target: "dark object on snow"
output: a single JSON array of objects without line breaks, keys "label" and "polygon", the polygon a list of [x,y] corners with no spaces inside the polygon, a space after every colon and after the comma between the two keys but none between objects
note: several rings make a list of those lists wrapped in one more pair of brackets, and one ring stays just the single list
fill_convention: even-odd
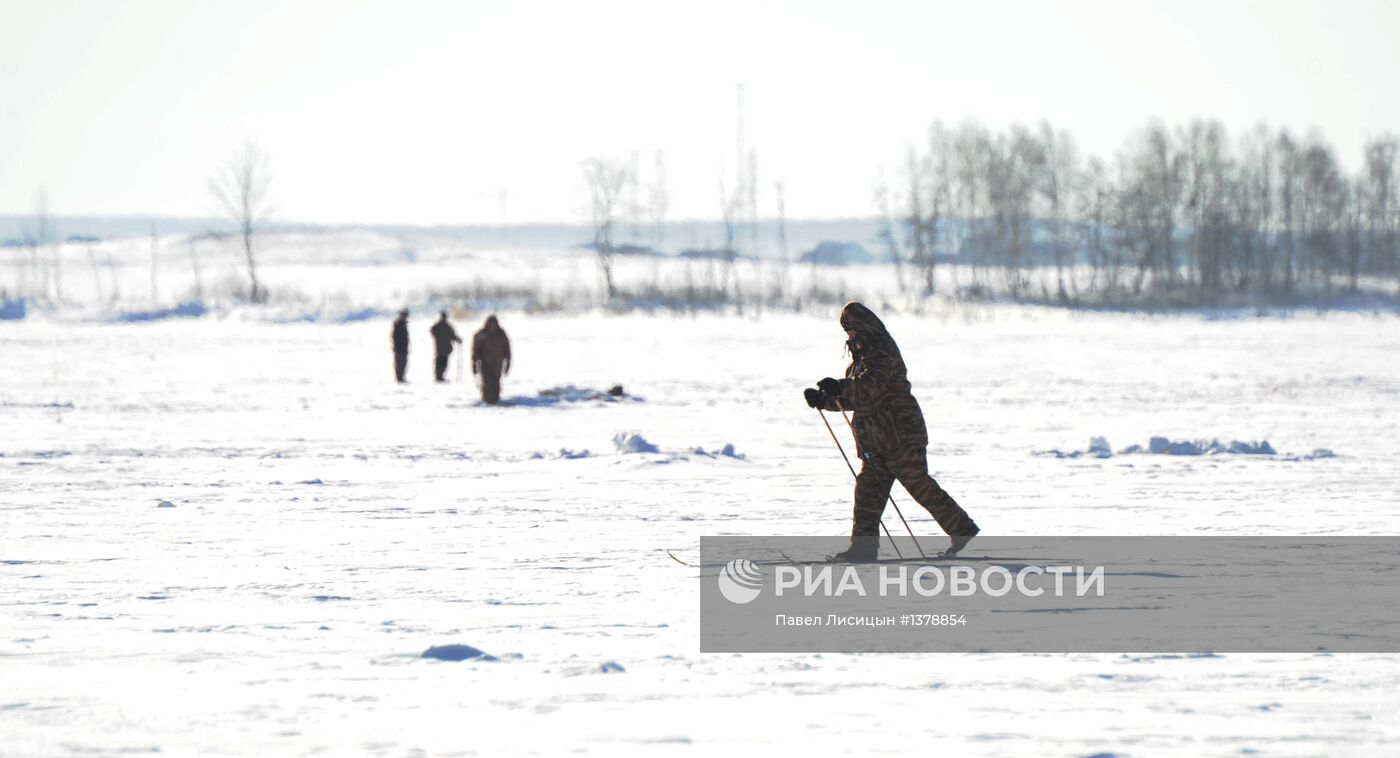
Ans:
[{"label": "dark object on snow", "polygon": [[497,661],[497,658],[471,646],[462,644],[448,644],[450,645],[434,646],[429,648],[421,654],[420,658],[457,662],[475,659],[486,661]]},{"label": "dark object on snow", "polygon": [[435,357],[434,374],[436,382],[445,382],[444,376],[450,356],[454,349],[453,343],[461,344],[462,341],[448,321],[446,311],[441,311],[439,320],[429,329],[435,343]]},{"label": "dark object on snow", "polygon": [[1205,451],[1201,446],[1189,441],[1172,441],[1162,437],[1152,437],[1149,442],[1149,449],[1152,454],[1183,455],[1202,455]]},{"label": "dark object on snow", "polygon": [[481,376],[482,401],[495,405],[500,399],[500,379],[503,374],[508,375],[512,361],[511,346],[506,332],[500,328],[498,320],[494,314],[486,319],[483,328],[474,333],[471,359],[473,374]]},{"label": "dark object on snow", "polygon": [[1277,455],[1276,451],[1267,440],[1260,442],[1254,442],[1232,441],[1228,447],[1228,452],[1234,454],[1271,455]]},{"label": "dark object on snow", "polygon": [[[1155,455],[1191,456],[1228,454],[1243,455],[1277,455],[1277,452],[1267,440],[1260,442],[1231,441],[1228,446],[1215,439],[1208,442],[1202,441],[1174,441],[1164,437],[1152,437],[1149,442],[1148,452]],[[1141,446],[1134,446],[1122,452],[1141,452]]]},{"label": "dark object on snow", "polygon": [[841,380],[824,379],[821,383],[835,392],[821,392],[822,410],[852,410],[858,454],[863,464],[856,481],[852,530],[852,551],[861,556],[878,547],[880,519],[893,484],[897,479],[951,537],[974,536],[980,531],[969,515],[928,474],[926,452],[928,437],[922,412],[912,392],[900,351],[880,319],[867,306],[851,301],[841,311],[840,324],[847,333],[852,360]]},{"label": "dark object on snow", "polygon": [[391,340],[395,359],[395,374],[397,382],[404,383],[408,357],[409,339],[407,323],[408,313],[406,309],[400,311],[393,324]]},{"label": "dark object on snow", "polygon": [[536,398],[515,397],[508,401],[511,405],[536,406],[554,405],[565,403],[598,402],[614,403],[629,400],[639,401],[642,399],[626,395],[618,384],[606,391],[579,387],[571,385],[558,386],[538,391]]}]

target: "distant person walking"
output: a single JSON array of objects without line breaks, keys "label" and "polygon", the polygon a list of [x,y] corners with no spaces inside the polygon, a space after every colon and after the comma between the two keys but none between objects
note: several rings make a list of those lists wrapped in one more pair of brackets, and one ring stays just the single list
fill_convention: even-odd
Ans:
[{"label": "distant person walking", "polygon": [[393,323],[392,340],[395,364],[395,374],[397,382],[406,383],[405,375],[408,357],[409,343],[407,320],[409,314],[406,309],[401,310]]},{"label": "distant person walking", "polygon": [[511,366],[511,346],[506,332],[500,328],[496,315],[492,315],[487,318],[483,327],[474,334],[471,359],[473,374],[481,376],[483,401],[490,404],[496,404],[500,397],[500,379],[503,374],[508,374]]},{"label": "distant person walking", "polygon": [[434,371],[435,375],[435,381],[441,383],[446,381],[444,377],[453,348],[453,343],[461,344],[461,340],[447,319],[448,315],[446,311],[441,311],[439,320],[432,326],[430,331],[434,341],[436,350]]}]

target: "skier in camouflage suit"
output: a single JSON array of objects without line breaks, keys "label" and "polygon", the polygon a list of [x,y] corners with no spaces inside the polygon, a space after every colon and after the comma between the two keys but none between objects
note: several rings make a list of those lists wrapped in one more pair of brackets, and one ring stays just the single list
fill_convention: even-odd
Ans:
[{"label": "skier in camouflage suit", "polygon": [[841,309],[840,324],[847,333],[852,360],[843,379],[823,378],[816,389],[807,389],[804,394],[809,406],[831,411],[853,410],[857,452],[863,463],[855,487],[851,548],[833,558],[842,561],[874,560],[878,552],[880,520],[894,481],[898,480],[953,539],[948,554],[957,553],[980,531],[974,521],[928,473],[926,454],[928,436],[922,412],[912,392],[900,351],[880,319],[868,307],[853,301]]}]

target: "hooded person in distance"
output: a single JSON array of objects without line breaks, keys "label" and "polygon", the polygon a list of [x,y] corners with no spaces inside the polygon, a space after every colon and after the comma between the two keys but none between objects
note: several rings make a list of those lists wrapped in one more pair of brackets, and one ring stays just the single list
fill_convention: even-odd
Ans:
[{"label": "hooded person in distance", "polygon": [[500,397],[500,379],[503,374],[508,374],[511,367],[512,358],[510,341],[505,331],[500,328],[496,315],[491,315],[486,320],[483,327],[474,334],[471,359],[473,373],[481,376],[482,400],[489,404],[496,404]]}]

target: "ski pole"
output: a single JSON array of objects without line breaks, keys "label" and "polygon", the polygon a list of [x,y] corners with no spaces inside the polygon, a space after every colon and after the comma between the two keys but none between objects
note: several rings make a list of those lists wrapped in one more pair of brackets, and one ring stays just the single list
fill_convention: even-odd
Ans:
[{"label": "ski pole", "polygon": [[[894,508],[901,521],[912,539],[916,548],[919,552],[921,558],[928,559],[922,550],[922,548],[899,507],[890,493],[888,497],[889,502]],[[854,427],[844,408],[838,399],[837,405],[855,440],[855,432]]]},{"label": "ski pole", "polygon": [[[826,418],[824,412],[821,408],[816,408],[824,423],[853,476],[858,480],[858,476],[851,463],[829,422]],[[879,521],[881,527],[900,559],[904,559],[902,553],[899,549],[888,529],[881,518]]]}]

